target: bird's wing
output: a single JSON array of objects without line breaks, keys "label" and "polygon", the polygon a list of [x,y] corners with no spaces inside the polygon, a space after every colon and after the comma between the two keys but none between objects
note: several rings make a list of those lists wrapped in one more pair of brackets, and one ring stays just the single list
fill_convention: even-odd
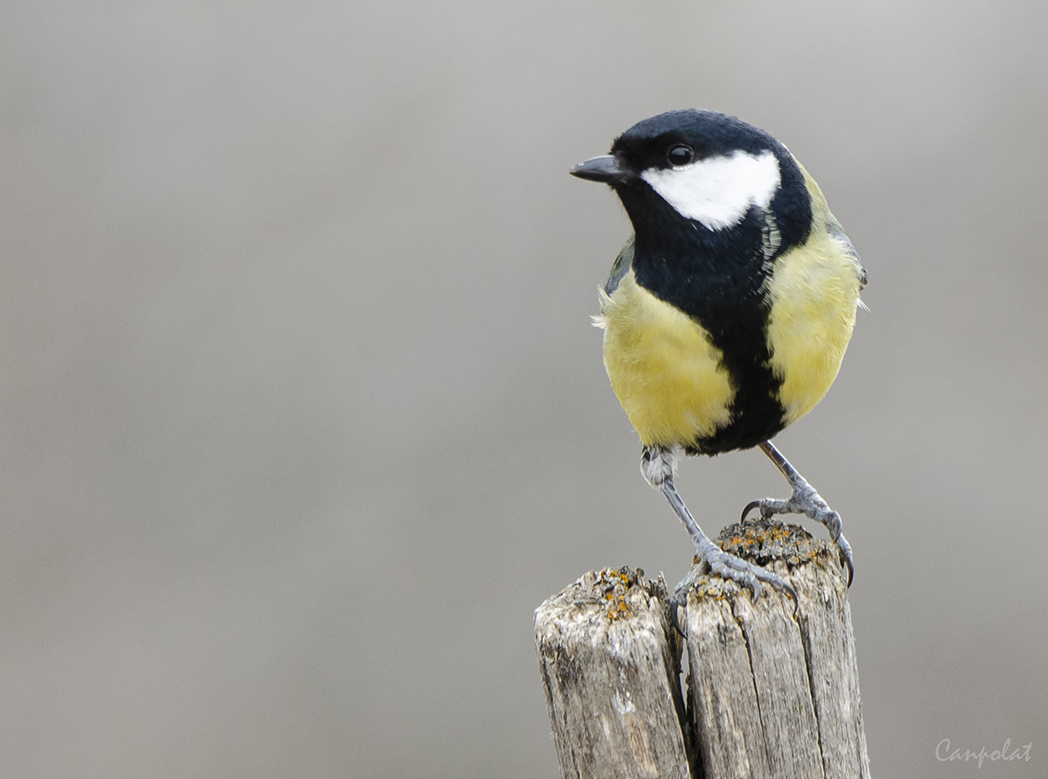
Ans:
[{"label": "bird's wing", "polygon": [[634,249],[635,237],[631,236],[617,257],[613,264],[609,277],[604,286],[604,290],[607,295],[611,295],[617,287],[619,283],[631,267],[634,255]]}]

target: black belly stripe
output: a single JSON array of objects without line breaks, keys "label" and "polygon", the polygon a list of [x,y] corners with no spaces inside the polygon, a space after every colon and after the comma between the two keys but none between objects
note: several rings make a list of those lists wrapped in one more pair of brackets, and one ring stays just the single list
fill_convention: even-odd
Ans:
[{"label": "black belly stripe", "polygon": [[712,231],[682,218],[670,209],[647,230],[637,235],[633,265],[637,283],[659,298],[686,313],[710,334],[713,344],[721,351],[734,393],[731,408],[731,421],[712,435],[678,443],[689,453],[711,455],[755,446],[783,430],[785,410],[777,397],[782,381],[772,372],[767,338],[769,307],[765,292],[766,270],[762,244],[763,213],[753,208],[741,223],[727,230]]}]

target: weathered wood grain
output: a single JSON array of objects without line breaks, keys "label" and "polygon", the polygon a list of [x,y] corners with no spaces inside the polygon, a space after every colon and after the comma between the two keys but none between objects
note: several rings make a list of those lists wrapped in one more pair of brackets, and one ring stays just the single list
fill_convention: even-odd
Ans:
[{"label": "weathered wood grain", "polygon": [[732,526],[722,531],[720,543],[725,550],[769,567],[791,582],[799,595],[796,612],[792,599],[767,587],[760,599],[719,577],[702,577],[687,599],[687,695],[679,686],[680,641],[668,622],[665,591],[659,583],[645,585],[639,575],[626,569],[588,574],[536,611],[536,637],[556,746],[564,777],[688,777],[712,779],[770,778],[868,779],[870,773],[863,727],[851,614],[835,546],[815,540],[801,528],[763,521]]},{"label": "weathered wood grain", "polygon": [[658,583],[643,585],[639,572],[623,569],[588,573],[558,595],[548,599],[535,613],[536,640],[557,753],[565,779],[653,779],[657,777],[692,779],[682,726],[683,703],[679,677],[681,645],[667,619],[665,588]]}]

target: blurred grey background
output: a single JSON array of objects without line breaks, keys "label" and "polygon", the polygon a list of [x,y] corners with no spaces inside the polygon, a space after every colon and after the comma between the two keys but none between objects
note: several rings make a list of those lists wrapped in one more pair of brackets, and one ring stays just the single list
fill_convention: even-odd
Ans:
[{"label": "blurred grey background", "polygon": [[[1045,216],[1048,199],[1048,11],[1042,2],[549,2],[53,2],[4,2],[0,19],[0,232],[3,250],[0,435],[0,775],[14,777],[552,777],[558,775],[532,641],[532,609],[588,569],[629,564],[679,580],[691,555],[686,532],[638,473],[639,443],[611,393],[601,364],[596,292],[630,227],[611,192],[567,176],[569,165],[600,152],[633,122],[670,108],[701,106],[737,114],[780,137],[819,180],[866,263],[871,278],[851,349],[835,388],[812,415],[777,439],[785,453],[843,516],[858,568],[851,594],[872,768],[876,776],[974,776],[976,765],[936,761],[938,743],[979,750],[1033,743],[1029,763],[985,763],[980,776],[1044,776],[1048,771],[1048,582],[1044,509],[1048,399]],[[707,530],[717,532],[752,498],[785,494],[786,484],[758,451],[685,462],[678,484]]]}]

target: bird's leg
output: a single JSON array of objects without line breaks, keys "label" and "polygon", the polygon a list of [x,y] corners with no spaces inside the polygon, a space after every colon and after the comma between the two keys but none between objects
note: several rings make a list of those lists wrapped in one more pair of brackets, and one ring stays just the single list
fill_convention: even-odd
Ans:
[{"label": "bird's leg", "polygon": [[854,572],[851,548],[841,531],[841,519],[838,513],[830,509],[824,500],[769,441],[758,446],[767,455],[790,484],[793,490],[792,496],[786,501],[768,498],[751,502],[743,510],[741,521],[745,522],[747,514],[755,508],[759,509],[760,515],[766,519],[778,514],[790,513],[803,514],[823,524],[838,547],[848,571],[848,586],[850,586]]},{"label": "bird's leg", "polygon": [[[765,582],[789,594],[796,605],[797,599],[795,591],[784,579],[764,568],[724,552],[704,534],[676,490],[673,481],[676,470],[676,459],[672,450],[660,447],[645,447],[642,454],[641,470],[646,481],[664,495],[692,537],[696,550],[696,557],[706,562],[711,570],[724,578],[734,580],[744,587],[750,587],[755,597],[760,596],[761,588],[760,582]],[[693,566],[683,581],[676,587],[673,597],[673,605],[678,606],[684,605],[688,592],[702,572],[697,566]],[[672,615],[676,622],[676,613]]]}]

